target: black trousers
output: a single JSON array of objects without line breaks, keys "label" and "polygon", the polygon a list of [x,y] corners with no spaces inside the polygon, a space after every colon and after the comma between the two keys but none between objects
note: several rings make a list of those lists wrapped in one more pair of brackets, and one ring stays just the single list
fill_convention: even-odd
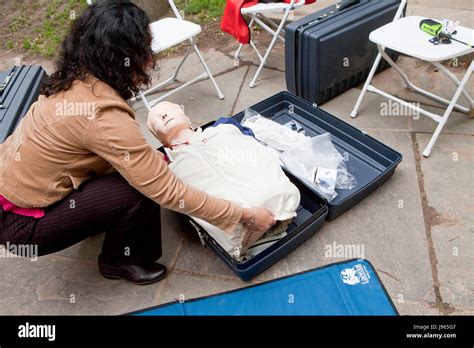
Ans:
[{"label": "black trousers", "polygon": [[66,197],[46,208],[44,217],[37,219],[3,211],[0,217],[0,244],[21,245],[37,245],[38,256],[49,254],[64,249],[89,237],[105,231],[106,235],[99,258],[109,265],[134,264],[145,264],[157,260],[162,255],[160,206],[130,186],[118,173],[114,173],[88,180]]}]

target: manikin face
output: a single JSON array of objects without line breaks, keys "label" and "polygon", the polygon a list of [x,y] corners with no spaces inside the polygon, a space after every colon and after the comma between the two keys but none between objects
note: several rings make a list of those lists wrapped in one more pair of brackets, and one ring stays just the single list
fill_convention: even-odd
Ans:
[{"label": "manikin face", "polygon": [[152,133],[159,139],[162,144],[169,146],[173,140],[181,130],[191,128],[191,122],[188,116],[183,111],[179,105],[168,102],[160,102],[150,110],[147,124]]}]

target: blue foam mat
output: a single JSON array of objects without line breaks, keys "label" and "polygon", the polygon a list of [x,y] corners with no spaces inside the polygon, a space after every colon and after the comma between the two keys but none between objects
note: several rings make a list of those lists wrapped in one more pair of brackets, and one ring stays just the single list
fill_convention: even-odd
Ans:
[{"label": "blue foam mat", "polygon": [[392,316],[398,313],[375,270],[368,260],[355,259],[329,265],[282,278],[228,292],[190,300],[183,302],[174,302],[131,313],[129,314],[145,316],[164,315],[176,316],[199,315],[383,315]]}]

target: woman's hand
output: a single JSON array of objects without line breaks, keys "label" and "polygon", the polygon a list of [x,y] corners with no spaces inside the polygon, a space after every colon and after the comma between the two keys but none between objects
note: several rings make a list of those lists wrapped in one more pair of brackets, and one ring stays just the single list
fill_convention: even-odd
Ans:
[{"label": "woman's hand", "polygon": [[246,234],[243,239],[243,246],[251,245],[257,240],[268,230],[273,226],[276,222],[273,216],[269,210],[265,208],[261,207],[253,207],[250,209],[244,209],[241,221],[243,223],[247,226],[248,230]]}]

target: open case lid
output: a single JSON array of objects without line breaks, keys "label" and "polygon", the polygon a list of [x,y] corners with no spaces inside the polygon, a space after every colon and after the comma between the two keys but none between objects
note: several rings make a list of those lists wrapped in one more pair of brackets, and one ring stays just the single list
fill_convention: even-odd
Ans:
[{"label": "open case lid", "polygon": [[[373,191],[392,175],[396,167],[402,161],[402,155],[364,132],[335,117],[305,100],[287,91],[283,91],[250,107],[261,115],[281,124],[285,124],[293,120],[299,123],[305,130],[305,135],[312,137],[325,133],[330,133],[335,147],[345,158],[348,171],[356,177],[357,185],[353,190],[344,190],[336,189],[338,194],[335,199],[327,203],[329,210],[328,218],[332,219],[340,215],[352,207]],[[240,122],[244,116],[244,111],[232,116]]]}]

